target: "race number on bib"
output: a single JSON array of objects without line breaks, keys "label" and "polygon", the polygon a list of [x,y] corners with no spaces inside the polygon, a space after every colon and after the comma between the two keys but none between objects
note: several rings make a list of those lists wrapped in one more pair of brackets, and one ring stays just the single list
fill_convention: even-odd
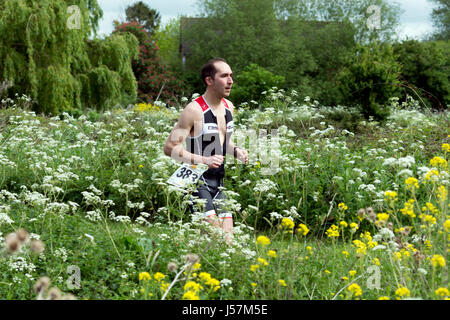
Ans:
[{"label": "race number on bib", "polygon": [[174,173],[168,180],[167,183],[177,187],[183,188],[191,184],[195,184],[199,180],[201,176],[208,168],[208,166],[203,164],[195,165],[182,164]]}]

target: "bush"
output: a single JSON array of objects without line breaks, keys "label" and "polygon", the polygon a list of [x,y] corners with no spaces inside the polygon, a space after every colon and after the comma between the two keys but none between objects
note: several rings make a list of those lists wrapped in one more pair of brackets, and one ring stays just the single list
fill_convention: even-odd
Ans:
[{"label": "bush", "polygon": [[132,64],[134,74],[138,83],[138,102],[152,103],[158,99],[171,102],[177,102],[179,93],[180,95],[183,82],[178,79],[181,78],[161,62],[158,56],[159,47],[151,39],[143,26],[135,21],[128,23],[124,23],[120,25],[116,24],[116,28],[114,32],[129,32],[136,36],[139,41],[139,55],[137,59],[133,59]]},{"label": "bush", "polygon": [[[428,107],[443,110],[450,101],[450,84],[448,76],[450,72],[449,51],[450,47],[448,42],[441,41],[431,42],[420,42],[415,40],[411,40],[393,45],[394,52],[399,56],[398,60],[402,66],[402,76],[401,74],[403,92],[407,95],[410,95],[424,103]],[[406,101],[406,97],[404,97],[403,101]]]},{"label": "bush", "polygon": [[342,104],[353,106],[358,106],[366,119],[372,117],[376,120],[385,120],[389,114],[388,104],[390,98],[398,95],[400,82],[399,80],[401,69],[400,65],[396,60],[392,47],[388,44],[382,44],[372,43],[368,45],[358,45],[355,51],[347,60],[345,66],[338,76],[338,87],[343,97]]},{"label": "bush", "polygon": [[236,104],[253,100],[257,101],[261,100],[261,93],[268,90],[273,87],[282,87],[285,82],[285,78],[282,76],[276,75],[255,64],[251,64],[244,68],[243,72],[236,77],[236,84],[231,94],[230,99]]}]

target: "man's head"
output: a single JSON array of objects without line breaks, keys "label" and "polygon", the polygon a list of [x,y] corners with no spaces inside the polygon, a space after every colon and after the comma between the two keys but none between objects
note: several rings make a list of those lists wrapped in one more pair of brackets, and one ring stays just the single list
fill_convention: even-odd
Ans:
[{"label": "man's head", "polygon": [[231,88],[233,83],[232,76],[232,71],[230,67],[224,59],[220,58],[216,58],[208,61],[203,67],[201,72],[201,76],[203,81],[209,90],[213,90],[224,97],[229,96]]}]

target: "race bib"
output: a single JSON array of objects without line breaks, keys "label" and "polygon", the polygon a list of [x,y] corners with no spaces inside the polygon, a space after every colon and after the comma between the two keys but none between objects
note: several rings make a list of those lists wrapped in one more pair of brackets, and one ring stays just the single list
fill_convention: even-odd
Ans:
[{"label": "race bib", "polygon": [[208,168],[208,166],[203,164],[194,165],[182,164],[172,175],[167,181],[167,183],[180,188],[184,188],[191,184],[195,184],[199,180],[201,176]]}]

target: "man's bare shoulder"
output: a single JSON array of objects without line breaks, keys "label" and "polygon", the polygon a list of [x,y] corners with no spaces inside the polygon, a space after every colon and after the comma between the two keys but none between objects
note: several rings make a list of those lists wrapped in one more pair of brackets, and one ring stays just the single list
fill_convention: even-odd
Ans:
[{"label": "man's bare shoulder", "polygon": [[181,128],[189,130],[193,127],[195,123],[202,120],[202,111],[199,105],[194,101],[192,101],[184,108],[180,115],[179,120],[176,126],[176,128]]},{"label": "man's bare shoulder", "polygon": [[224,98],[224,99],[229,107],[232,113],[233,113],[234,109],[234,107],[233,103],[229,100]]},{"label": "man's bare shoulder", "polygon": [[182,113],[182,116],[187,118],[189,119],[196,120],[201,119],[202,115],[202,111],[198,103],[194,101],[192,101],[185,107]]}]

